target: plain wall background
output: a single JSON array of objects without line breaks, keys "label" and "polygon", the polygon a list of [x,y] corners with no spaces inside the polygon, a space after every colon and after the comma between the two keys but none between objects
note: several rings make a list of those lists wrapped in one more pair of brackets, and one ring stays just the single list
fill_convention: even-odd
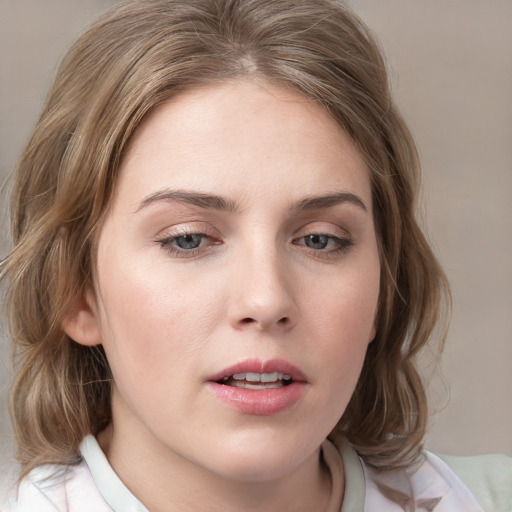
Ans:
[{"label": "plain wall background", "polygon": [[[389,60],[395,97],[417,141],[424,169],[424,200],[429,236],[451,282],[454,301],[453,316],[441,369],[443,377],[435,374],[430,389],[434,409],[443,409],[432,417],[427,443],[429,449],[457,454],[497,452],[512,453],[512,90],[512,1],[505,0],[349,0],[350,4],[376,33]],[[55,65],[81,27],[114,2],[106,0],[0,0],[0,179],[10,172],[40,110]],[[0,471],[11,466],[12,437],[6,409],[6,392],[10,374],[9,349],[4,326],[0,336]],[[1,257],[8,251],[5,200],[2,196]]]}]

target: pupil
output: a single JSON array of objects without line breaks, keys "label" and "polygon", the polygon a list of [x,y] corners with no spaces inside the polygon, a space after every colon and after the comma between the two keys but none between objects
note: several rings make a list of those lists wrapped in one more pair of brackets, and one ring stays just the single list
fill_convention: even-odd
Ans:
[{"label": "pupil", "polygon": [[193,234],[187,234],[176,238],[176,244],[179,248],[187,250],[198,248],[201,245],[202,237],[201,235]]},{"label": "pupil", "polygon": [[306,245],[311,248],[316,249],[323,249],[327,247],[329,239],[329,237],[325,235],[321,235],[315,234],[314,235],[310,235],[306,237]]}]

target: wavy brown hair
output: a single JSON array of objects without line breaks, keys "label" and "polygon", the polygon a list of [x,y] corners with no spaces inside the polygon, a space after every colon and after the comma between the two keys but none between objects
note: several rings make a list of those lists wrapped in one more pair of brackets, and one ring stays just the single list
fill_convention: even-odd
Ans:
[{"label": "wavy brown hair", "polygon": [[75,299],[87,286],[93,286],[95,241],[115,188],[123,151],[146,113],[184,90],[242,77],[251,77],[294,89],[324,106],[353,140],[366,161],[371,178],[374,216],[382,266],[376,337],[369,347],[362,373],[351,401],[331,436],[334,441],[346,436],[368,463],[380,468],[409,464],[420,452],[426,425],[427,409],[424,387],[414,364],[417,354],[430,338],[449,292],[442,272],[414,217],[419,179],[419,163],[412,138],[391,99],[385,64],[375,41],[360,20],[337,0],[135,0],[119,4],[100,18],[74,43],[58,70],[39,119],[19,161],[14,178],[11,212],[14,249],[1,265],[2,276],[7,282],[7,306],[15,352],[16,375],[11,392],[11,411],[23,474],[43,463],[72,463],[78,461],[78,447],[85,434],[101,432],[111,421],[109,368],[102,348],[78,345],[64,333],[60,323]]}]

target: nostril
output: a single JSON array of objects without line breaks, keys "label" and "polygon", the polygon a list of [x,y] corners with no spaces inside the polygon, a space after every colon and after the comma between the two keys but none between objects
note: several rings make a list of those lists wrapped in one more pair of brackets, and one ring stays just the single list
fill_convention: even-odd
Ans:
[{"label": "nostril", "polygon": [[292,324],[291,318],[287,316],[279,318],[277,321],[273,321],[262,319],[261,321],[256,318],[248,317],[241,318],[238,322],[238,326],[245,326],[256,325],[263,329],[269,329],[272,325],[281,327],[282,328],[289,328]]}]

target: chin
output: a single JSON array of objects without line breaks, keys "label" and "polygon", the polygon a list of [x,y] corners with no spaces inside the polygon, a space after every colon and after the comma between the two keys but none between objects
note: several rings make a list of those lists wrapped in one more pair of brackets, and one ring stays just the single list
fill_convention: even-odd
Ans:
[{"label": "chin", "polygon": [[230,465],[229,461],[225,461],[224,465],[215,472],[228,480],[235,481],[242,483],[261,483],[274,482],[291,474],[298,467],[299,463],[292,463],[289,459],[277,461],[265,459],[251,460],[245,460],[235,459]]},{"label": "chin", "polygon": [[272,433],[262,433],[260,434],[234,440],[222,449],[222,455],[217,458],[218,463],[215,472],[231,480],[249,483],[274,481],[290,474],[311,457],[315,457],[319,448],[320,442],[308,450],[305,443],[293,441],[291,436],[285,439]]}]

